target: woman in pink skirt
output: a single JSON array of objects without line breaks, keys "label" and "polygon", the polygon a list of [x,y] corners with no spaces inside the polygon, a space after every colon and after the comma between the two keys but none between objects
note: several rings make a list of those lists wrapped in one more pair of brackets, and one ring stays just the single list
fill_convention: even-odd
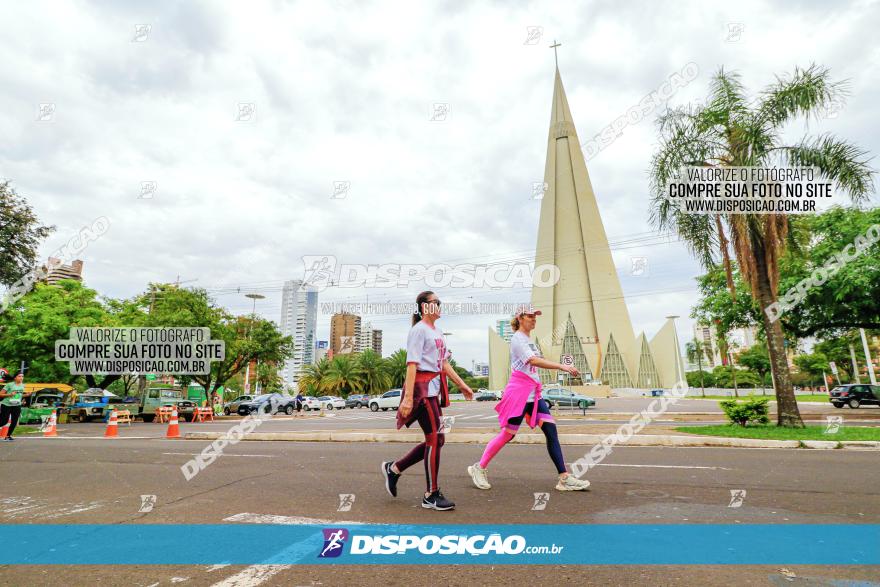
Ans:
[{"label": "woman in pink skirt", "polygon": [[589,481],[577,479],[567,471],[558,437],[557,428],[546,401],[540,396],[542,388],[538,374],[538,368],[562,370],[578,377],[578,369],[544,359],[530,338],[530,333],[535,328],[537,317],[542,313],[530,307],[517,312],[510,323],[515,332],[510,341],[511,377],[496,408],[501,428],[500,433],[488,443],[480,461],[467,468],[476,487],[480,489],[491,489],[487,475],[487,466],[501,448],[514,438],[525,417],[531,428],[540,427],[546,439],[547,450],[557,470],[558,478],[556,489],[562,491],[576,491],[589,489]]}]

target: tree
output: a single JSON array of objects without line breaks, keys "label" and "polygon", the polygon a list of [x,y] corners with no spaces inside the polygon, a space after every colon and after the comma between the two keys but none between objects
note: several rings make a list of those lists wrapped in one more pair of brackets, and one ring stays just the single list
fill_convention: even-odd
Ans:
[{"label": "tree", "polygon": [[279,373],[277,364],[273,362],[262,362],[257,365],[256,381],[260,384],[260,388],[263,393],[274,393],[283,391],[283,383],[282,378]]},{"label": "tree", "polygon": [[225,360],[212,362],[210,372],[206,375],[191,375],[192,380],[204,387],[206,401],[220,387],[244,369],[252,361],[281,364],[293,354],[293,343],[291,337],[283,335],[273,322],[252,316],[246,317],[233,316],[224,309],[217,306],[203,289],[182,289],[172,285],[151,285],[150,291],[139,298],[141,305],[147,304],[150,309],[146,318],[146,325],[153,327],[208,327],[210,331],[212,340],[223,340],[225,344]]},{"label": "tree", "polygon": [[386,359],[389,375],[391,379],[389,384],[394,388],[402,388],[404,383],[406,372],[406,349],[400,349],[396,351]]},{"label": "tree", "polygon": [[[689,386],[694,387],[700,386],[717,387],[713,373],[702,370],[700,371],[691,371],[686,373],[686,379]],[[705,397],[705,392],[702,393]]]},{"label": "tree", "polygon": [[330,362],[329,368],[323,380],[323,388],[329,393],[346,397],[351,393],[360,393],[364,387],[363,374],[356,359],[349,354],[335,355]]},{"label": "tree", "polygon": [[679,108],[668,111],[659,118],[660,146],[652,161],[650,172],[653,197],[653,220],[661,229],[676,232],[705,267],[714,267],[720,254],[731,291],[735,296],[730,253],[731,244],[748,289],[759,303],[767,339],[778,407],[777,426],[803,427],[792,385],[785,353],[782,324],[768,316],[767,309],[778,299],[779,259],[788,244],[794,244],[788,237],[788,214],[742,214],[688,215],[665,197],[667,183],[685,166],[721,167],[732,166],[770,166],[777,163],[792,166],[814,167],[858,203],[870,197],[873,189],[873,175],[863,151],[854,145],[830,135],[813,138],[805,137],[795,144],[782,144],[782,127],[798,118],[818,114],[829,107],[845,93],[845,87],[830,81],[829,70],[813,65],[804,70],[796,68],[792,77],[782,78],[766,89],[754,105],[750,104],[738,75],[719,70],[713,78],[710,97],[705,105]]},{"label": "tree", "polygon": [[299,386],[306,391],[306,395],[319,395],[325,391],[324,386],[324,381],[326,376],[330,369],[330,359],[324,357],[315,364],[307,364],[302,367],[298,381]]},{"label": "tree", "polygon": [[0,182],[0,250],[0,284],[10,286],[20,279],[22,275],[34,269],[40,244],[55,230],[54,226],[42,226],[35,213],[25,199],[18,195],[7,180]]},{"label": "tree", "polygon": [[[856,258],[845,263],[820,287],[809,288],[804,299],[782,315],[781,320],[786,330],[801,338],[812,336],[831,338],[843,335],[856,328],[880,329],[880,297],[876,292],[880,291],[880,244],[876,243]],[[791,220],[803,232],[804,243],[801,254],[789,252],[780,261],[780,292],[787,292],[854,242],[857,237],[863,237],[871,226],[880,224],[880,207],[869,210],[850,209],[836,206],[818,215],[805,215]]]},{"label": "tree", "polygon": [[692,363],[697,360],[700,377],[699,381],[701,389],[702,396],[705,397],[705,385],[703,379],[702,359],[705,355],[708,358],[704,344],[695,337],[694,340],[687,343],[686,346],[686,352],[689,363]]},{"label": "tree", "polygon": [[[56,285],[36,284],[35,289],[20,299],[4,313],[0,317],[0,364],[13,365],[17,369],[20,361],[25,360],[28,366],[27,377],[32,381],[76,383],[81,377],[70,373],[70,362],[55,362],[55,341],[69,338],[71,327],[96,327],[113,325],[113,319],[97,296],[97,292],[74,280],[61,280]],[[92,374],[85,377],[89,387],[107,388],[110,384],[119,379],[120,375],[108,375],[98,382]]]},{"label": "tree", "polygon": [[770,371],[770,363],[769,354],[766,345],[762,343],[758,343],[739,353],[738,358],[739,363],[757,375],[761,385],[762,391],[762,396],[764,393],[764,383],[766,376]]},{"label": "tree", "polygon": [[376,353],[371,349],[367,349],[357,355],[357,367],[361,373],[362,387],[363,391],[370,395],[380,394],[388,391],[391,386],[391,378],[388,372],[388,366],[381,356]]}]

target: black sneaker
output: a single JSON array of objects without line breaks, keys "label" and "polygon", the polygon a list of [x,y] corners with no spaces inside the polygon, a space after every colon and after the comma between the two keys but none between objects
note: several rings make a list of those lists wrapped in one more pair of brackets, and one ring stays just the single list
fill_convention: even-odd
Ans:
[{"label": "black sneaker", "polygon": [[385,482],[387,492],[393,497],[397,497],[397,483],[401,475],[401,474],[396,473],[391,469],[392,461],[386,461],[381,464],[381,469]]},{"label": "black sneaker", "polygon": [[13,441],[13,437],[12,436],[8,436],[4,438],[3,441]]},{"label": "black sneaker", "polygon": [[455,503],[445,498],[441,492],[438,490],[432,493],[427,497],[423,497],[422,507],[426,509],[433,509],[441,511],[445,511],[454,509]]}]

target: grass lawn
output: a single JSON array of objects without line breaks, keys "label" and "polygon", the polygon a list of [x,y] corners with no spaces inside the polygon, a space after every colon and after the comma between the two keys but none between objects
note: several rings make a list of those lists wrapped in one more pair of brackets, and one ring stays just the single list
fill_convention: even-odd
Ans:
[{"label": "grass lawn", "polygon": [[[796,397],[797,401],[804,402],[819,402],[828,403],[830,397],[826,394],[812,394],[810,395],[797,395]],[[762,396],[759,394],[750,395],[745,395],[741,393],[739,399],[745,399],[751,397],[766,397],[772,401],[775,401],[775,394],[768,391],[767,396]],[[706,394],[705,399],[719,400],[732,399],[738,399],[733,396],[707,395]],[[688,396],[687,399],[703,399],[703,397],[698,395],[696,396]]]},{"label": "grass lawn", "polygon": [[802,429],[779,428],[774,425],[741,427],[737,425],[711,425],[709,426],[686,426],[676,427],[677,431],[700,435],[727,437],[781,440],[826,440],[835,441],[854,440],[863,440],[880,441],[880,427],[841,426],[835,434],[824,434],[826,426],[808,426]]},{"label": "grass lawn", "polygon": [[18,425],[15,429],[13,436],[22,436],[39,432],[39,426],[22,425]]}]

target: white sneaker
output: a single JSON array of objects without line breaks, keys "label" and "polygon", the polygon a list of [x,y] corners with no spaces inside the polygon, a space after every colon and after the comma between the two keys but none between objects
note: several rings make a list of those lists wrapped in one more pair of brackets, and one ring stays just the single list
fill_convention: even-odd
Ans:
[{"label": "white sneaker", "polygon": [[570,474],[564,479],[559,479],[559,480],[555,488],[560,491],[582,491],[587,490],[590,486],[590,481],[579,479]]},{"label": "white sneaker", "polygon": [[487,470],[480,467],[479,463],[476,463],[468,467],[468,471],[475,486],[480,489],[490,489],[491,486],[487,478]]}]

